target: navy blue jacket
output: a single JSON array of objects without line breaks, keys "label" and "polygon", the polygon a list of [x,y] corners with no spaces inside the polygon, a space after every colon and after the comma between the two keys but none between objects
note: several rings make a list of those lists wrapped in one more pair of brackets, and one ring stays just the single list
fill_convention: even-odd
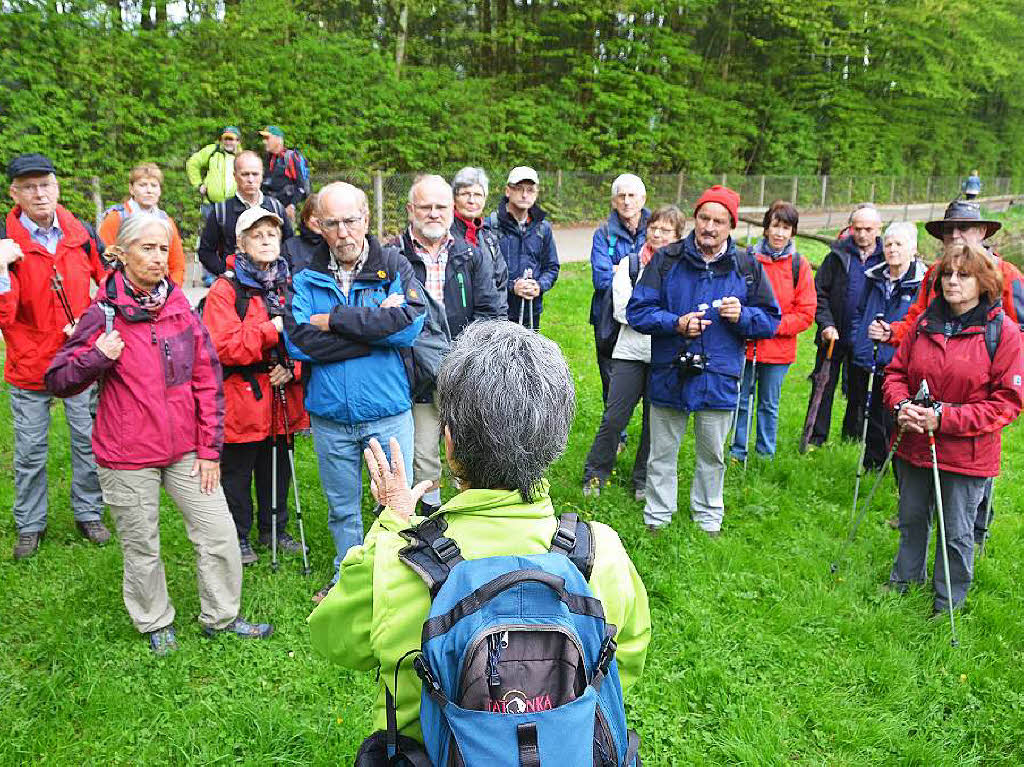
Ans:
[{"label": "navy blue jacket", "polygon": [[[835,327],[840,334],[838,344],[848,347],[852,346],[850,315],[857,307],[848,305],[849,275],[852,259],[859,259],[859,250],[851,236],[834,242],[829,253],[825,257],[815,275],[815,284],[817,295],[817,305],[815,319],[818,327],[816,341],[820,343],[820,334],[823,329],[830,326]],[[882,261],[882,239],[877,238],[875,251],[864,264],[865,270]]]},{"label": "navy blue jacket", "polygon": [[[355,275],[347,298],[342,292],[329,268],[330,255],[326,242],[317,249],[309,266],[294,276],[284,318],[287,348],[293,358],[310,362],[310,374],[304,391],[307,412],[344,424],[362,423],[401,413],[411,408],[410,381],[412,376],[410,350],[423,327],[425,307],[420,286],[408,261],[393,247],[381,247],[375,238],[368,236],[369,252],[362,270]],[[406,304],[399,307],[379,308],[384,299],[393,293],[404,293]],[[322,331],[309,323],[310,315],[329,314],[330,331]]]},{"label": "navy blue jacket", "polygon": [[524,231],[519,229],[519,224],[507,211],[508,198],[504,195],[498,208],[489,218],[491,228],[497,232],[500,246],[508,268],[508,318],[518,322],[521,300],[513,291],[514,282],[522,277],[526,269],[533,269],[533,277],[540,285],[541,295],[533,300],[533,311],[535,323],[539,319],[542,309],[543,294],[552,288],[557,279],[560,266],[551,226],[543,209],[536,205],[529,210],[529,221]]},{"label": "navy blue jacket", "polygon": [[[771,338],[776,331],[782,317],[770,283],[757,260],[743,252],[737,252],[731,237],[724,254],[714,262],[705,262],[691,233],[683,240],[658,250],[638,281],[626,310],[627,320],[635,330],[652,336],[652,356],[648,393],[653,404],[684,411],[731,410],[736,403],[744,360],[746,339]],[[679,317],[705,307],[705,320],[713,321],[700,338],[687,339],[676,331]],[[680,354],[687,350],[704,354],[708,360],[706,373],[684,377],[676,362]],[[719,318],[716,303],[728,296],[738,297],[742,306],[740,320],[734,323]]]},{"label": "navy blue jacket", "polygon": [[[886,285],[889,281],[888,266],[884,261],[865,270],[865,283],[860,300],[851,317],[853,332],[853,365],[867,369],[872,366],[873,343],[867,336],[868,327],[878,313],[882,313],[884,321],[890,323],[904,318],[918,293],[926,272],[926,266],[919,260],[913,259],[907,271],[893,288],[890,295],[886,299]],[[896,347],[882,341],[879,345],[877,370],[884,368],[893,358]]]},{"label": "navy blue jacket", "polygon": [[623,224],[616,210],[612,210],[606,223],[595,229],[590,257],[593,285],[595,290],[591,304],[590,323],[596,325],[599,319],[602,300],[611,286],[614,273],[613,267],[624,257],[640,250],[646,242],[646,230],[651,214],[647,208],[643,208],[636,234],[631,234]]}]

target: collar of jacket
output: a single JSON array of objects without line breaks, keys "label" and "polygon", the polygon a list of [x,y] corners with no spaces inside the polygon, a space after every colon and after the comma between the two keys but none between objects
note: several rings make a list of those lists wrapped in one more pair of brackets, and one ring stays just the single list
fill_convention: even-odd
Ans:
[{"label": "collar of jacket", "polygon": [[149,322],[191,312],[192,308],[184,294],[172,281],[168,280],[169,289],[166,301],[155,316],[143,309],[125,292],[123,283],[119,276],[123,273],[120,268],[108,274],[98,291],[106,294],[103,302],[114,307],[124,320],[130,323]]},{"label": "collar of jacket", "polygon": [[[62,232],[59,247],[70,248],[76,248],[85,244],[89,237],[88,233],[85,228],[72,213],[58,203],[55,213],[55,219]],[[38,250],[48,256],[52,257],[45,247],[35,242],[20,220],[22,209],[16,205],[9,213],[5,224],[8,237],[19,241],[19,246],[25,249],[25,243],[39,245]]]},{"label": "collar of jacket", "polygon": [[[507,207],[509,199],[506,195],[502,197],[497,209],[497,216],[499,225],[509,229],[518,230],[519,224],[517,220],[508,212]],[[547,216],[546,212],[536,203],[528,210],[528,227],[539,225]]]},{"label": "collar of jacket", "polygon": [[[928,306],[919,323],[921,331],[930,334],[946,335],[946,323],[951,321],[951,309],[940,291]],[[967,321],[955,335],[959,335],[983,332],[985,324],[1002,312],[1001,299],[992,303],[982,296],[976,308],[969,311]]]},{"label": "collar of jacket", "polygon": [[[452,241],[448,248],[448,252],[446,264],[446,272],[462,262],[470,253],[470,245],[461,237],[451,233]],[[401,253],[413,264],[423,264],[423,260],[417,252],[407,227],[399,240]]]},{"label": "collar of jacket", "polygon": [[681,240],[666,246],[657,252],[665,253],[665,257],[687,262],[689,266],[700,271],[709,270],[717,277],[735,270],[735,243],[730,235],[722,257],[707,263],[696,245],[694,231]]},{"label": "collar of jacket", "polygon": [[302,240],[312,245],[316,246],[322,243],[323,241],[322,235],[310,229],[306,223],[300,221],[299,228],[299,235]]},{"label": "collar of jacket", "polygon": [[[835,240],[832,244],[831,248],[841,259],[843,263],[844,269],[848,271],[852,258],[860,259],[860,250],[854,241],[852,235],[845,238]],[[876,246],[873,252],[865,260],[869,260],[874,257],[881,257],[883,250],[882,241],[880,237],[876,237]]]},{"label": "collar of jacket", "polygon": [[625,238],[631,241],[645,233],[651,215],[650,210],[644,207],[641,211],[636,233],[631,233],[626,227],[617,211],[613,209],[610,214],[608,220],[608,227],[609,233],[619,237]]},{"label": "collar of jacket", "polygon": [[[901,288],[916,288],[923,280],[927,269],[921,260],[915,257],[911,261],[906,272],[898,282]],[[883,260],[865,270],[865,278],[871,280],[880,282],[888,279],[887,263]]]},{"label": "collar of jacket", "polygon": [[[353,282],[377,283],[394,278],[388,265],[385,261],[384,250],[378,240],[373,235],[367,235],[368,251],[363,267],[353,278]],[[306,271],[311,271],[324,277],[329,280],[331,284],[336,284],[335,280],[328,267],[330,256],[329,247],[325,240],[317,248]]]},{"label": "collar of jacket", "polygon": [[785,247],[778,253],[771,252],[767,242],[767,238],[762,236],[751,248],[751,251],[754,255],[761,256],[771,261],[779,260],[785,257],[796,254],[795,241],[792,237]]}]

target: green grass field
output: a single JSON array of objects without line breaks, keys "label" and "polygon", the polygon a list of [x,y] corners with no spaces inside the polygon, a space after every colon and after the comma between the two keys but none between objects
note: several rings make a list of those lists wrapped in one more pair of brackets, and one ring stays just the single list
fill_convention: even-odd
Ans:
[{"label": "green grass field", "polygon": [[[813,359],[810,334],[805,334],[783,391],[779,457],[769,463],[753,459],[746,473],[729,468],[724,535],[711,541],[682,512],[659,538],[648,537],[627,479],[621,473],[597,501],[584,503],[580,490],[582,462],[601,417],[600,389],[586,314],[590,293],[588,269],[579,264],[564,268],[544,313],[545,333],[561,344],[575,373],[579,408],[567,454],[549,471],[556,507],[609,523],[619,531],[649,590],[654,630],[645,674],[626,702],[631,722],[641,733],[645,764],[941,764],[1024,763],[1024,566],[1019,555],[1024,541],[1017,487],[1024,477],[1019,425],[1007,430],[994,535],[958,624],[961,647],[951,649],[948,621],[928,621],[932,595],[925,589],[900,598],[879,593],[896,550],[897,535],[883,522],[896,508],[888,478],[838,579],[827,570],[848,527],[857,449],[834,438],[826,448],[801,457],[795,452],[809,389],[807,378]],[[329,578],[333,552],[310,441],[301,441],[297,458],[315,575],[303,579],[294,560],[273,574],[266,559],[244,572],[243,614],[276,623],[276,636],[262,644],[200,637],[193,554],[179,514],[169,502],[163,508],[164,557],[178,617],[179,653],[157,660],[130,624],[121,600],[121,553],[116,543],[99,550],[81,541],[70,518],[66,426],[55,406],[50,468],[51,507],[48,534],[37,557],[15,565],[9,557],[15,536],[10,514],[12,434],[6,391],[0,398],[0,508],[0,763],[349,764],[361,739],[368,734],[374,677],[326,665],[310,651],[304,620],[311,608],[309,596]],[[679,462],[681,506],[684,511],[693,460],[692,438],[687,439]],[[622,472],[632,464],[631,449],[619,459]],[[631,446],[637,442],[639,422],[631,425]]]}]

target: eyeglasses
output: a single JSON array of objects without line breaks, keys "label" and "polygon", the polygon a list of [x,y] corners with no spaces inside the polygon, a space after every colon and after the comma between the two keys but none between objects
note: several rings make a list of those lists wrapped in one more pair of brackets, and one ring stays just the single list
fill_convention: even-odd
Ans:
[{"label": "eyeglasses", "polygon": [[327,219],[319,221],[321,228],[325,230],[335,230],[340,232],[343,226],[346,231],[350,232],[356,227],[364,222],[364,216],[357,216],[343,219]]},{"label": "eyeglasses", "polygon": [[457,192],[455,196],[462,199],[485,200],[487,195],[481,192],[466,190],[464,189]]},{"label": "eyeglasses", "polygon": [[675,229],[673,228],[649,226],[647,230],[648,234],[655,234],[663,236],[671,236],[675,234]]},{"label": "eyeglasses", "polygon": [[16,189],[22,192],[33,194],[50,191],[57,187],[57,183],[55,180],[51,179],[43,182],[19,184],[14,185]]}]

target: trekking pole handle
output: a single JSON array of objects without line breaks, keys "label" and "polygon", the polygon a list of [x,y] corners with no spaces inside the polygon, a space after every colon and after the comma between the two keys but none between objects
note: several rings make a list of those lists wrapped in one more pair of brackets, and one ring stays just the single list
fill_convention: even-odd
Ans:
[{"label": "trekking pole handle", "polygon": [[831,360],[833,354],[835,339],[830,339],[826,355],[826,359]]}]

